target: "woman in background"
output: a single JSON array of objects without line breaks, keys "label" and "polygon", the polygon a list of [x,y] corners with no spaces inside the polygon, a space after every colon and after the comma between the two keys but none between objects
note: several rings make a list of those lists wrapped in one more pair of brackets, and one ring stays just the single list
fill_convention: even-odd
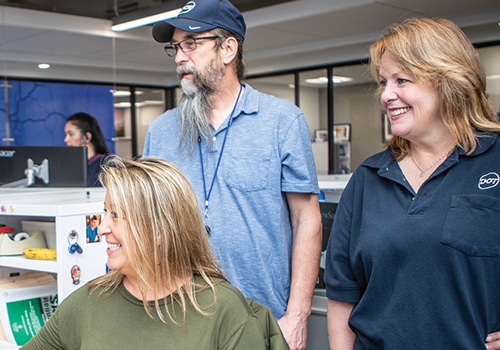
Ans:
[{"label": "woman in background", "polygon": [[446,349],[463,350],[492,348],[500,327],[500,125],[486,95],[486,78],[477,52],[461,29],[446,19],[415,18],[393,26],[370,47],[372,75],[379,82],[381,103],[390,121],[393,136],[386,150],[364,160],[353,174],[342,195],[335,217],[327,250],[325,280],[328,303],[328,330],[331,349]]},{"label": "woman in background", "polygon": [[102,158],[109,153],[106,143],[98,122],[94,117],[86,113],[80,112],[70,116],[67,120],[64,128],[65,136],[64,141],[67,146],[83,146],[87,147],[88,160],[87,177],[87,185],[90,187],[96,187],[101,186],[98,180],[98,175],[101,169]]},{"label": "woman in background", "polygon": [[[107,241],[108,266],[112,271],[74,292],[63,301],[45,325],[23,349],[30,350],[77,349],[83,350],[106,349],[173,349],[192,350],[266,349],[265,337],[255,315],[243,295],[226,281],[214,260],[195,194],[188,180],[177,168],[167,161],[157,159],[125,160],[118,157],[111,157],[106,160],[100,175],[100,180],[106,190],[104,205],[105,216],[99,227],[99,235]],[[282,334],[277,332],[271,342],[284,344],[274,349],[288,349]],[[269,320],[279,332],[279,327],[272,316]]]}]

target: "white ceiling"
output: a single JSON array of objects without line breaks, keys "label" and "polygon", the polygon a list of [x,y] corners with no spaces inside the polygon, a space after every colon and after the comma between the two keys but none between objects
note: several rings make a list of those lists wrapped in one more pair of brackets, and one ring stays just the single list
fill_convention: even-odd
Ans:
[{"label": "white ceiling", "polygon": [[[500,0],[385,0],[381,1],[365,0],[296,0],[244,12],[247,28],[245,59],[248,74],[256,74],[329,64],[356,61],[366,57],[370,43],[377,39],[388,25],[412,16],[447,17],[462,27],[474,43],[500,41]],[[120,33],[111,32],[111,20],[0,6],[0,76],[55,79],[162,86],[176,85],[174,61],[165,55],[161,44],[156,43],[151,36],[151,27],[144,27]],[[39,70],[36,65],[41,62],[49,63],[52,67],[48,70]]]}]

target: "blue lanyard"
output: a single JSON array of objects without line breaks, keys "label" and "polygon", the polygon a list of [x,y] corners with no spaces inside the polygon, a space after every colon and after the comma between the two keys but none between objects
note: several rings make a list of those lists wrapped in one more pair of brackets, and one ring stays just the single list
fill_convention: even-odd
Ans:
[{"label": "blue lanyard", "polygon": [[[225,146],[226,141],[229,130],[233,120],[234,115],[233,115],[240,97],[242,90],[243,86],[240,82],[240,87],[238,95],[230,115],[229,118],[221,148],[215,169],[208,192],[207,191],[205,176],[201,144],[201,139],[202,138],[198,137],[198,142],[202,175],[204,192],[205,200],[204,216],[205,222],[208,218],[208,213],[209,201],[221,160]],[[210,233],[210,228],[206,225],[207,232]]]}]

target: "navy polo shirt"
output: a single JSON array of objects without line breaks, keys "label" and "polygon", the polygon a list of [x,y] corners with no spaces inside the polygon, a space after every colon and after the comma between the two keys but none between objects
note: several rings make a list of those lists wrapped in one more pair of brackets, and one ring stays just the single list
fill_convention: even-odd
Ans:
[{"label": "navy polo shirt", "polygon": [[477,149],[469,157],[458,147],[426,181],[416,194],[407,182],[398,164],[387,150],[366,159],[356,170],[342,195],[335,217],[327,250],[325,274],[326,293],[329,299],[355,303],[350,319],[350,326],[357,333],[356,349],[484,349],[484,341],[488,333],[500,330],[500,147],[498,134],[480,133]]}]

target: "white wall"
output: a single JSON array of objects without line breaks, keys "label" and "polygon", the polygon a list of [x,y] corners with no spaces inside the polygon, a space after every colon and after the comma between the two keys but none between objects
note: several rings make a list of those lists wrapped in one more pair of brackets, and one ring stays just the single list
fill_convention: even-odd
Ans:
[{"label": "white wall", "polygon": [[[164,108],[161,106],[144,106],[136,109],[137,127],[137,148],[136,152],[139,156],[142,154],[146,133],[151,122],[157,117],[164,112]],[[131,128],[131,123],[130,108],[115,108],[115,120],[123,120],[125,128],[125,138],[117,138],[115,145],[116,145],[116,154],[125,157],[129,157],[132,155]]]}]

